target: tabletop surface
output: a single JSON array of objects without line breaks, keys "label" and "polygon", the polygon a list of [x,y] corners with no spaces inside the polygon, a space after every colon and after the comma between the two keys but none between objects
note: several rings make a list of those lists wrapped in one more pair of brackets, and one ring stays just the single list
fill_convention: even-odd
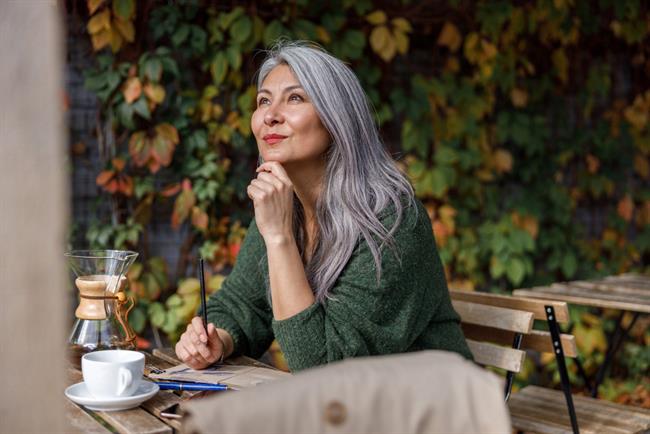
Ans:
[{"label": "tabletop surface", "polygon": [[[161,390],[152,398],[143,403],[138,407],[127,410],[107,412],[90,410],[65,398],[65,405],[66,417],[73,432],[88,433],[108,433],[112,432],[127,433],[172,433],[180,429],[180,420],[161,417],[160,413],[174,404],[191,398],[195,398],[214,393],[232,393],[227,391],[223,392],[176,392],[168,390]],[[175,356],[173,349],[155,349],[151,355],[146,353],[145,370],[153,368],[165,369],[181,363]],[[78,365],[68,368],[67,386],[83,381],[82,375]],[[224,361],[228,364],[232,364],[270,367],[260,362],[246,357],[238,357]]]},{"label": "tabletop surface", "polygon": [[517,296],[559,300],[574,304],[644,313],[650,313],[650,276],[629,273],[620,275],[585,281],[575,281],[559,283],[555,283],[549,286],[521,289],[513,291],[513,295]]}]

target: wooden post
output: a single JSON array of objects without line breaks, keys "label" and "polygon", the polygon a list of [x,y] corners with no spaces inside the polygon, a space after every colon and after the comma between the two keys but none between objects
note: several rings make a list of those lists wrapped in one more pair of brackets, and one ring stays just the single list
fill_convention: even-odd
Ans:
[{"label": "wooden post", "polygon": [[55,1],[32,1],[11,0],[0,2],[0,134],[0,380],[3,389],[0,398],[0,432],[67,432],[64,414],[64,361],[67,321],[73,313],[66,311],[67,272],[63,257],[69,202],[67,182],[68,170],[65,165],[65,138],[63,96],[64,89],[63,70],[64,54],[61,13]]}]

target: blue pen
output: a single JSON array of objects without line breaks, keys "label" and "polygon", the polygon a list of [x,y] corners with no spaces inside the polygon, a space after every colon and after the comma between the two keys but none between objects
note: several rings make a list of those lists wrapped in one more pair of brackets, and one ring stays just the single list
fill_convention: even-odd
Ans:
[{"label": "blue pen", "polygon": [[190,383],[168,382],[154,382],[159,386],[161,390],[191,391],[224,391],[229,389],[227,385],[223,384],[197,383]]}]

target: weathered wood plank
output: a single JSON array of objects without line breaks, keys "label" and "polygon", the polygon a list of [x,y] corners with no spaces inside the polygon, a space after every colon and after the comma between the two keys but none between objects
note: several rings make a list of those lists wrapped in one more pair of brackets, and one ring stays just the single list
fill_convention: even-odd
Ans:
[{"label": "weathered wood plank", "polygon": [[525,356],[525,351],[502,347],[494,344],[483,342],[478,342],[467,338],[467,342],[476,362],[482,365],[498,367],[513,372],[520,372]]},{"label": "weathered wood plank", "polygon": [[544,289],[544,292],[559,294],[564,294],[588,298],[597,298],[604,301],[631,303],[650,304],[650,292],[646,292],[645,294],[636,294],[632,295],[621,293],[614,293],[608,290],[599,289],[594,287],[588,288],[571,284],[562,284],[556,283]]},{"label": "weathered wood plank", "polygon": [[541,288],[521,289],[513,291],[513,295],[527,297],[544,299],[565,301],[571,304],[585,305],[595,307],[625,310],[635,312],[650,313],[650,304],[642,304],[639,302],[625,302],[609,300],[605,300],[599,297],[595,299],[593,296],[575,295],[564,292],[556,292],[547,290],[548,287]]},{"label": "weathered wood plank", "polygon": [[451,299],[454,308],[461,318],[462,322],[480,325],[488,325],[494,328],[521,333],[529,333],[532,328],[534,318],[532,313],[493,306],[456,300]]},{"label": "weathered wood plank", "polygon": [[566,282],[565,285],[575,287],[599,291],[599,292],[610,293],[623,296],[624,297],[637,297],[646,298],[650,297],[650,286],[646,287],[641,287],[637,284],[627,282],[597,281],[574,281],[570,282]]},{"label": "weathered wood plank", "polygon": [[64,404],[64,409],[67,419],[69,432],[74,433],[93,433],[97,434],[110,433],[112,432],[109,430],[96,420],[89,414],[76,404],[66,398]]},{"label": "weathered wood plank", "polygon": [[141,407],[147,410],[147,411],[175,429],[180,430],[181,426],[181,423],[179,419],[175,419],[165,418],[160,415],[162,411],[167,409],[173,405],[184,401],[178,395],[171,391],[160,391],[157,395],[143,403]]},{"label": "weathered wood plank", "polygon": [[[465,337],[478,341],[486,341],[508,346],[512,345],[514,338],[514,333],[489,327],[484,327],[472,324],[461,323]],[[555,351],[550,333],[545,331],[531,330],[531,332],[522,336],[521,350],[529,349],[541,352],[547,352],[552,353]],[[565,334],[561,334],[561,344],[566,357],[577,357],[577,349],[574,335]]]},{"label": "weathered wood plank", "polygon": [[[110,426],[118,432],[128,434],[142,434],[171,433],[173,429],[164,422],[152,415],[142,408],[138,407],[133,409],[113,412],[106,412],[87,410],[87,411],[96,415],[105,421]],[[81,371],[70,368],[67,373],[70,384],[82,381],[83,377]]]},{"label": "weathered wood plank", "polygon": [[554,307],[556,318],[559,323],[567,323],[569,320],[569,314],[566,302],[558,301],[550,301],[546,302],[533,298],[514,297],[506,295],[463,291],[449,290],[452,299],[461,301],[472,302],[500,307],[533,312],[535,320],[541,320],[546,321],[545,305],[550,304]]},{"label": "weathered wood plank", "polygon": [[[573,399],[581,432],[636,433],[650,428],[650,413],[646,414],[641,413],[634,407],[626,406],[582,396],[574,396]],[[563,392],[534,386],[528,386],[521,391],[512,395],[509,405],[512,416],[534,419],[543,422],[551,420],[557,424],[561,424],[570,430],[570,421]]]}]

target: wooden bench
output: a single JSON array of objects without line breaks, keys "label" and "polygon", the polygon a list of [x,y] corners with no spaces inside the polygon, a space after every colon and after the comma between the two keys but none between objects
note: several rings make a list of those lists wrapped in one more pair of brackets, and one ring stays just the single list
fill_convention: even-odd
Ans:
[{"label": "wooden bench", "polygon": [[[566,323],[570,320],[566,302],[531,299],[484,293],[456,291],[450,291],[454,307],[461,317],[461,324],[476,362],[482,365],[500,368],[507,371],[505,394],[511,414],[513,428],[519,431],[546,433],[640,433],[650,430],[650,410],[617,404],[588,397],[572,396],[564,356],[577,357],[577,350],[574,336],[560,333],[558,323]],[[525,350],[554,353],[562,381],[562,391],[533,386],[529,386],[510,396],[514,374],[521,371],[526,354]],[[550,331],[533,330],[534,320],[546,321]]]}]

